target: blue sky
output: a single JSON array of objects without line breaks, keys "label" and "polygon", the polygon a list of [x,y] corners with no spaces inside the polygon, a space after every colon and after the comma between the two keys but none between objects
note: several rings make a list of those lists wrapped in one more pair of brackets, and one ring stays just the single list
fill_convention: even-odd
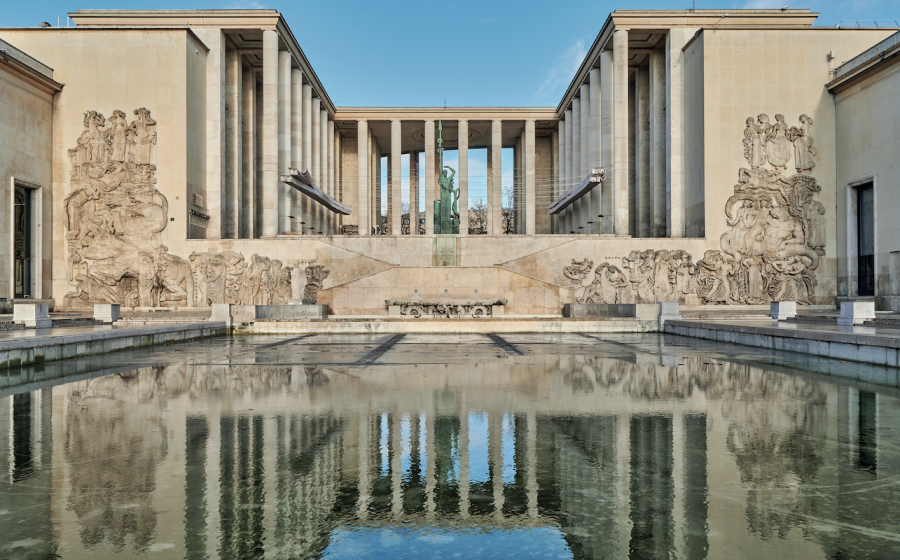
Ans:
[{"label": "blue sky", "polygon": [[[448,106],[556,106],[575,70],[609,14],[614,8],[643,9],[669,9],[690,8],[691,0],[646,0],[642,2],[567,0],[546,1],[520,0],[514,3],[491,0],[455,0],[451,2],[425,2],[401,0],[386,2],[331,0],[326,2],[255,0],[143,0],[132,2],[105,0],[45,0],[41,2],[5,2],[1,26],[34,26],[41,21],[65,23],[65,13],[78,9],[275,8],[282,12],[335,104],[347,106],[443,106],[445,98]],[[900,20],[900,0],[808,0],[792,8],[809,8],[821,14],[816,24],[830,27],[842,20]],[[781,7],[792,0],[697,0],[697,8],[752,8]]]}]

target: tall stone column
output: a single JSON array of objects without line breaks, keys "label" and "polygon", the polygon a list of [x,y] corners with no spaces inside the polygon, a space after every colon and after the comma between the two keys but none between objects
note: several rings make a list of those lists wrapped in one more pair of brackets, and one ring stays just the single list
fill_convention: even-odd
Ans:
[{"label": "tall stone column", "polygon": [[684,178],[685,173],[684,122],[684,55],[682,48],[695,32],[695,28],[674,28],[669,30],[666,41],[666,94],[667,144],[666,148],[667,162],[666,176],[667,182],[668,217],[667,230],[669,237],[685,237]]},{"label": "tall stone column", "polygon": [[418,235],[419,231],[418,226],[419,210],[419,152],[411,151],[409,155],[409,172],[410,176],[409,183],[410,230],[410,235]]},{"label": "tall stone column", "polygon": [[[590,101],[589,118],[590,122],[589,165],[588,173],[594,167],[599,167],[606,164],[602,161],[601,146],[601,77],[599,68],[591,68],[590,75]],[[589,221],[595,222],[589,233],[600,233],[600,225],[602,210],[601,204],[602,192],[602,185],[596,185],[589,194]]]},{"label": "tall stone column", "polygon": [[[564,131],[565,135],[565,143],[564,147],[565,159],[564,172],[565,178],[561,186],[561,193],[568,192],[574,185],[572,184],[574,175],[573,168],[573,133],[574,127],[571,107],[565,111]],[[562,225],[564,234],[570,234],[572,227],[572,212],[573,208],[570,204],[564,210],[562,215],[563,221]]]},{"label": "tall stone column", "polygon": [[636,77],[635,98],[635,113],[636,117],[635,132],[635,137],[636,182],[639,194],[638,217],[638,236],[643,237],[652,237],[652,194],[650,180],[650,159],[649,82],[649,68],[639,67]]},{"label": "tall stone column", "polygon": [[628,132],[629,128],[628,118],[629,114],[628,55],[628,29],[615,29],[613,38],[614,52],[614,137],[615,141],[614,150],[614,175],[615,235],[620,236],[629,236],[629,136]]},{"label": "tall stone column", "polygon": [[368,124],[366,120],[359,120],[357,132],[358,133],[357,148],[358,155],[357,160],[358,173],[357,178],[358,191],[357,196],[358,203],[354,209],[357,214],[359,235],[369,235],[370,229],[370,224],[368,218],[369,200],[369,187],[368,183],[369,169],[369,158],[367,136],[368,138]]},{"label": "tall stone column", "polygon": [[[319,133],[319,186],[323,191],[328,192],[328,136],[327,132],[328,122],[328,113],[324,108],[324,104],[320,104]],[[330,216],[331,212],[322,205],[318,205],[320,209],[320,219],[317,225],[316,231],[325,234],[327,231],[328,220]]]},{"label": "tall stone column", "polygon": [[390,229],[391,235],[397,236],[401,235],[402,231],[401,190],[401,152],[402,148],[401,143],[401,122],[399,119],[391,120],[391,144],[390,167],[390,212],[391,216],[390,223]]},{"label": "tall stone column", "polygon": [[254,140],[254,167],[253,204],[254,212],[252,216],[254,238],[259,238],[263,236],[263,157],[264,125],[264,101],[263,97],[262,70],[253,70],[254,106],[254,128],[256,132]]},{"label": "tall stone column", "polygon": [[491,182],[492,192],[490,193],[491,199],[489,203],[489,212],[491,213],[493,221],[491,235],[501,235],[503,231],[502,196],[502,120],[493,120],[491,131]]},{"label": "tall stone column", "polygon": [[535,120],[526,120],[524,140],[525,146],[525,197],[525,203],[524,207],[525,217],[525,233],[533,236],[536,232],[536,180],[535,157]]},{"label": "tall stone column", "polygon": [[614,222],[614,182],[615,170],[613,158],[614,150],[613,79],[613,51],[608,49],[601,52],[600,57],[601,91],[601,160],[606,168],[606,180],[601,187],[601,214],[605,217],[601,219],[601,230],[603,234],[612,234]]},{"label": "tall stone column", "polygon": [[[312,173],[312,89],[310,83],[306,83],[302,85],[302,114],[301,121],[302,143],[302,156],[301,161],[303,168],[302,170]],[[301,228],[304,234],[308,234],[314,221],[315,209],[318,204],[308,197],[303,196],[302,207],[303,216],[302,221]]]},{"label": "tall stone column", "polygon": [[[278,83],[278,175],[287,175],[291,161],[291,55],[288,51],[279,51]],[[279,222],[278,235],[291,229],[290,219],[291,209],[289,187],[279,179],[277,184],[278,190],[278,218]]]},{"label": "tall stone column", "polygon": [[253,68],[249,65],[242,68],[242,130],[242,153],[241,202],[239,210],[240,222],[239,237],[244,239],[253,238],[255,234],[254,227],[255,202],[254,198],[255,170],[255,159],[256,155],[255,144],[255,90],[254,86],[255,76]]},{"label": "tall stone column", "polygon": [[278,35],[275,30],[263,30],[263,114],[262,147],[262,231],[263,237],[271,237],[278,234],[278,186],[279,182],[278,171],[279,156],[278,150]]},{"label": "tall stone column", "polygon": [[[580,117],[581,131],[581,165],[579,183],[590,174],[591,167],[594,162],[592,161],[591,144],[591,107],[592,103],[591,94],[591,88],[589,83],[585,83],[580,86],[581,102],[581,113]],[[590,193],[581,199],[581,213],[579,218],[581,225],[584,229],[580,230],[582,234],[591,234],[589,221],[593,221],[590,216],[591,212],[591,204]]]},{"label": "tall stone column", "polygon": [[[302,115],[303,111],[302,82],[302,71],[298,69],[291,69],[291,167],[298,170],[302,170]],[[303,211],[303,203],[306,198],[293,188],[288,187],[290,202],[288,214],[296,217],[291,222],[291,231],[302,231]]]},{"label": "tall stone column", "polygon": [[[321,102],[320,98],[316,97],[311,100],[311,150],[310,173],[316,186],[322,188],[321,175],[321,137],[320,132]],[[322,205],[316,202],[312,202],[311,222],[306,225],[305,234],[312,234],[321,229],[324,214]]]},{"label": "tall stone column", "polygon": [[226,140],[225,151],[225,173],[222,215],[222,238],[235,239],[239,237],[241,200],[242,166],[243,161],[242,152],[243,147],[242,128],[242,76],[241,55],[235,49],[228,49],[226,53],[225,76],[225,136]]},{"label": "tall stone column", "polygon": [[492,160],[492,148],[489,146],[486,151],[486,166],[487,172],[486,189],[486,202],[487,206],[486,213],[486,235],[492,235],[494,231],[493,200],[493,183]]},{"label": "tall stone column", "polygon": [[[335,124],[333,120],[328,120],[326,129],[327,139],[328,191],[326,192],[336,200],[338,199],[336,182],[335,137]],[[331,235],[336,233],[336,214],[332,212],[328,212],[327,229],[326,233]]]},{"label": "tall stone column", "polygon": [[468,235],[469,225],[468,208],[469,210],[468,181],[468,120],[460,120],[458,123],[458,163],[459,169],[457,173],[458,183],[460,193],[458,206],[460,222],[459,230],[459,234],[463,236]]},{"label": "tall stone column", "polygon": [[434,198],[436,165],[435,132],[434,120],[425,120],[425,185],[425,225],[426,235],[434,235]]},{"label": "tall stone column", "polygon": [[[556,178],[552,197],[554,201],[560,197],[563,192],[565,158],[565,121],[560,120],[558,124],[558,130],[555,136],[557,146],[557,153],[555,156],[554,167]],[[552,217],[553,229],[553,233],[558,234],[563,233],[562,228],[562,216],[558,214]]]},{"label": "tall stone column", "polygon": [[[581,98],[573,98],[572,103],[572,173],[570,189],[578,186],[583,179],[581,175],[582,166],[581,115]],[[581,234],[584,230],[578,228],[584,225],[581,221],[582,213],[582,198],[574,202],[571,206],[571,211],[570,215],[572,220],[571,230],[576,234]]]},{"label": "tall stone column", "polygon": [[667,236],[666,173],[667,160],[666,153],[666,90],[665,51],[661,49],[656,49],[651,52],[649,63],[649,163],[650,175],[649,179],[652,199],[652,208],[651,212],[653,237],[663,237]]}]

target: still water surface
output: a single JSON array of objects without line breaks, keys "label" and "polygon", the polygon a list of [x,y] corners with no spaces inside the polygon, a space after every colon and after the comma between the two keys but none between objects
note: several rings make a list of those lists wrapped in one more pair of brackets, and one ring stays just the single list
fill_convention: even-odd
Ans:
[{"label": "still water surface", "polygon": [[0,372],[0,533],[0,558],[465,558],[818,558],[829,559],[900,558],[900,403],[896,371],[659,335],[349,336],[220,338]]}]

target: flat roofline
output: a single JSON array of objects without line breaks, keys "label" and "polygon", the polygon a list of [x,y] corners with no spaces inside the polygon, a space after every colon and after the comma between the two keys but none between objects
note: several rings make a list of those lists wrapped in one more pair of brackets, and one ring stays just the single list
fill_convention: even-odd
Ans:
[{"label": "flat roofline", "polygon": [[194,32],[190,27],[182,26],[90,26],[86,27],[61,27],[39,28],[40,27],[16,28],[0,27],[0,32],[7,31],[31,31],[48,33],[51,32],[74,32],[97,31],[132,31],[136,30],[147,31],[186,31],[209,53],[209,48]]},{"label": "flat roofline", "polygon": [[[613,30],[618,25],[622,28],[666,31],[671,28],[690,27],[704,28],[715,25],[717,30],[758,28],[763,29],[813,29],[812,24],[820,13],[804,9],[692,9],[678,10],[615,10],[609,14],[557,106],[556,110],[560,118],[571,101],[601,52],[611,39]],[[727,13],[729,18],[721,17]]]},{"label": "flat roofline", "polygon": [[64,85],[53,79],[51,68],[4,40],[0,39],[0,66],[4,66],[25,81],[52,95],[62,90]]},{"label": "flat roofline", "polygon": [[847,85],[854,83],[872,72],[878,71],[884,66],[897,63],[900,52],[900,32],[891,35],[874,46],[834,69],[834,78],[826,84],[826,88],[833,93]]},{"label": "flat roofline", "polygon": [[[247,29],[275,30],[282,40],[313,87],[314,91],[324,104],[329,114],[334,115],[336,108],[325,88],[302,49],[293,32],[281,13],[274,9],[233,9],[213,10],[202,9],[198,10],[78,10],[68,14],[80,29],[101,27],[112,28],[166,28],[160,22],[147,26],[124,24],[129,19],[139,22],[143,20],[163,20],[179,18],[180,22],[172,27],[183,27],[189,29],[193,27],[219,28],[224,30]],[[123,19],[123,25],[110,20]]]}]

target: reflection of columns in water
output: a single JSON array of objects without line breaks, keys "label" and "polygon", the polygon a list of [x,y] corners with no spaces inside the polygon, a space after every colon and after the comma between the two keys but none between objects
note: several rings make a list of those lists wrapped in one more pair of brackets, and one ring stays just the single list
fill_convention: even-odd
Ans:
[{"label": "reflection of columns in water", "polygon": [[527,431],[526,472],[527,482],[527,501],[528,515],[533,518],[537,518],[538,514],[537,497],[537,491],[538,487],[536,475],[536,448],[537,444],[536,431],[537,424],[535,412],[531,411],[526,415]]},{"label": "reflection of columns in water", "polygon": [[207,444],[209,436],[209,428],[206,416],[189,416],[186,420],[185,465],[185,550],[187,558],[201,558],[205,556],[207,551],[207,506],[208,502],[206,494],[207,484],[206,470],[207,454]]},{"label": "reflection of columns in water", "polygon": [[369,433],[369,428],[370,422],[368,418],[364,417],[360,419],[359,426],[358,451],[359,457],[358,480],[359,496],[357,508],[357,516],[361,519],[366,519],[371,491],[369,477],[369,448],[370,444]]},{"label": "reflection of columns in water", "polygon": [[673,458],[672,439],[672,418],[668,416],[632,416],[630,423],[631,472],[630,485],[630,516],[632,523],[630,550],[632,557],[667,557],[674,545],[673,532],[673,483],[671,474]]},{"label": "reflection of columns in water", "polygon": [[493,486],[494,514],[497,521],[502,521],[504,500],[503,485],[502,426],[502,414],[497,412],[489,412],[488,417],[488,449],[490,480]]},{"label": "reflection of columns in water", "polygon": [[683,533],[684,537],[683,554],[684,558],[705,558],[709,548],[707,537],[708,528],[707,523],[708,508],[707,503],[708,488],[707,483],[707,423],[705,414],[690,414],[683,417]]},{"label": "reflection of columns in water", "polygon": [[429,518],[433,517],[435,512],[435,475],[436,471],[435,464],[435,454],[434,415],[430,414],[426,416],[425,451],[426,469],[426,512]]},{"label": "reflection of columns in water", "polygon": [[[401,417],[399,413],[391,414],[390,433],[391,446],[390,461],[392,497],[392,514],[395,519],[401,518],[403,511],[402,465],[401,430]],[[395,215],[395,220],[399,220],[399,213]]]},{"label": "reflection of columns in water", "polygon": [[877,470],[877,397],[875,393],[867,391],[858,391],[858,413],[857,417],[858,427],[858,447],[857,468],[875,474]]},{"label": "reflection of columns in water", "polygon": [[470,498],[469,493],[469,469],[470,465],[469,448],[469,427],[470,417],[466,400],[465,392],[460,393],[460,403],[459,410],[461,411],[460,424],[459,445],[460,449],[459,458],[459,507],[460,515],[466,519],[469,515]]}]

